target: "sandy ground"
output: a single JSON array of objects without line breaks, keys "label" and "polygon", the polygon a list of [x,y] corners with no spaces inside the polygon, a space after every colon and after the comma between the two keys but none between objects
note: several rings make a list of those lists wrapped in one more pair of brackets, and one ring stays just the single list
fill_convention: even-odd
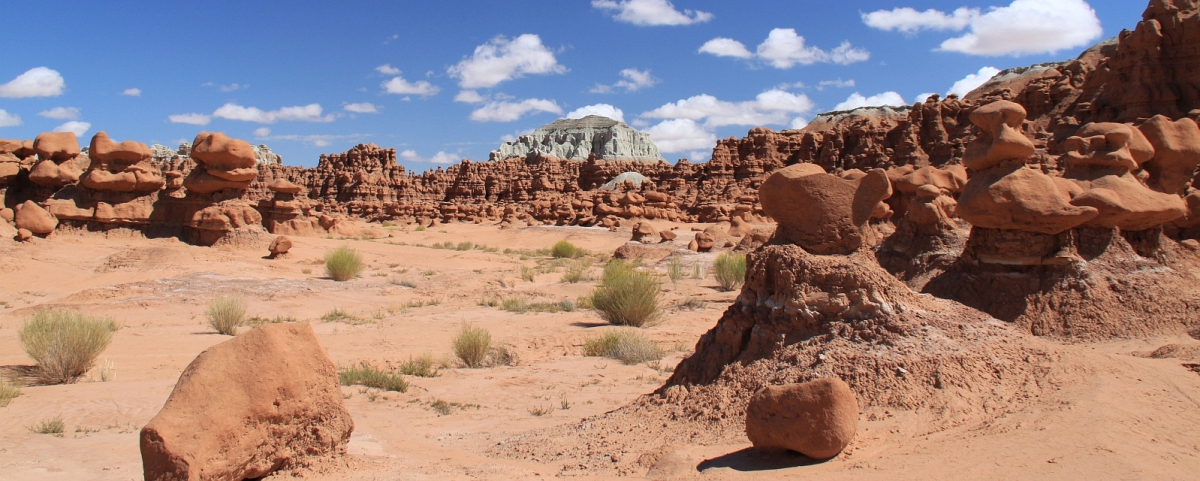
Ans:
[{"label": "sandy ground", "polygon": [[[735,294],[718,291],[711,277],[664,284],[668,315],[644,332],[669,352],[655,368],[582,355],[582,342],[609,327],[592,311],[517,314],[478,304],[485,298],[519,297],[541,302],[572,300],[589,292],[597,282],[563,283],[562,270],[550,271],[546,259],[531,253],[564,238],[593,252],[610,253],[630,236],[599,228],[547,227],[501,230],[493,226],[448,225],[417,232],[410,228],[386,227],[390,237],[371,239],[294,238],[295,246],[285,258],[270,260],[260,251],[194,247],[174,240],[59,236],[26,244],[0,243],[0,377],[21,377],[32,363],[19,344],[16,331],[36,307],[71,307],[111,317],[122,325],[100,362],[113,367],[113,379],[100,383],[98,370],[73,385],[24,387],[22,395],[0,410],[0,480],[142,480],[137,431],[159,411],[183,368],[204,349],[228,338],[210,330],[202,312],[216,293],[240,292],[248,299],[250,316],[291,318],[312,323],[323,346],[338,365],[397,362],[428,353],[453,365],[450,342],[464,323],[482,327],[518,355],[517,365],[479,369],[447,367],[435,378],[408,377],[412,387],[404,394],[343,387],[356,426],[350,445],[353,470],[307,474],[307,479],[544,479],[563,474],[561,466],[489,458],[481,453],[513,435],[606,413],[658,388],[678,361],[689,354],[698,337],[713,326]],[[761,479],[818,476],[830,479],[983,479],[1008,478],[1105,479],[1193,479],[1200,466],[1200,374],[1183,365],[1200,359],[1155,359],[1142,355],[1166,344],[1197,345],[1196,340],[1184,335],[1166,338],[1058,346],[1064,353],[1051,390],[1026,409],[936,432],[922,428],[933,413],[888,411],[863,417],[858,436],[843,456],[814,465],[799,457],[762,458],[742,438],[707,446],[673,446],[644,474],[651,479]],[[327,250],[348,244],[363,254],[369,266],[359,278],[341,284],[325,278],[320,260]],[[60,414],[67,427],[64,437],[34,434],[27,427]],[[495,251],[421,248],[446,241],[485,244]],[[708,268],[714,254],[687,254],[683,261],[690,275],[692,263]],[[346,310],[356,319],[330,322],[320,319],[332,309]],[[443,415],[429,407],[437,399],[460,405]],[[532,282],[521,279],[521,266],[532,268],[547,266]],[[689,298],[705,302],[698,310],[674,306]],[[679,247],[691,240],[690,226],[680,226]],[[530,411],[553,410],[539,417]]]}]

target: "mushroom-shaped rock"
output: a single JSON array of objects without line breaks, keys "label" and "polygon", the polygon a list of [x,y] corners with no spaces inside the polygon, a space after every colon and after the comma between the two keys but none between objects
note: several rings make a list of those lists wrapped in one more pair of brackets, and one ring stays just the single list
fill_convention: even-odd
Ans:
[{"label": "mushroom-shaped rock", "polygon": [[34,140],[33,148],[41,160],[49,160],[57,162],[61,162],[73,159],[79,155],[81,151],[76,135],[72,132],[48,132],[39,134]]},{"label": "mushroom-shaped rock", "polygon": [[12,140],[0,139],[0,184],[6,183],[16,177],[20,170],[20,158],[13,153],[22,148],[22,143],[18,140]]},{"label": "mushroom-shaped rock", "polygon": [[1151,185],[1156,185],[1160,191],[1170,194],[1184,194],[1188,185],[1192,182],[1196,167],[1200,165],[1200,128],[1194,120],[1186,118],[1173,122],[1165,116],[1157,115],[1139,126],[1139,130],[1143,133],[1153,147],[1155,154],[1153,158],[1145,162],[1143,166],[1150,174]]},{"label": "mushroom-shaped rock", "polygon": [[18,229],[25,229],[35,234],[42,235],[47,235],[53,232],[57,226],[59,221],[47,211],[37,204],[32,201],[26,201],[15,214],[15,224]]},{"label": "mushroom-shaped rock", "polygon": [[837,455],[849,444],[856,432],[859,409],[854,393],[846,383],[836,378],[825,378],[805,383],[766,387],[753,395],[746,409],[746,435],[758,451],[770,453],[792,450],[814,459],[828,459]]},{"label": "mushroom-shaped rock", "polygon": [[285,254],[292,248],[293,244],[292,240],[286,236],[278,236],[270,243],[269,249],[270,257],[274,258],[280,255]]},{"label": "mushroom-shaped rock", "polygon": [[821,167],[813,164],[797,164],[777,171],[764,181],[758,192],[764,212],[778,222],[781,236],[815,254],[848,254],[861,247],[872,245],[875,241],[873,234],[866,226],[879,202],[891,196],[892,189],[886,173],[881,169],[872,170],[858,180],[849,180],[825,173]]},{"label": "mushroom-shaped rock", "polygon": [[287,194],[299,194],[303,189],[302,187],[287,180],[282,178],[276,178],[267,184],[267,188],[273,192]]},{"label": "mushroom-shaped rock", "polygon": [[648,238],[657,234],[657,230],[648,222],[638,222],[633,226],[632,233],[632,241],[637,242],[644,242],[648,240]]},{"label": "mushroom-shaped rock", "polygon": [[[253,148],[248,142],[228,137],[221,133],[200,132],[194,140],[191,156],[202,166],[205,174],[221,181],[240,184],[242,188],[247,188],[250,182],[257,178],[257,170],[255,166],[255,153]],[[198,177],[191,182],[199,189],[205,189],[206,185],[211,187],[221,184],[210,179]],[[189,184],[185,179],[185,185],[190,190],[195,190]],[[219,187],[210,191],[228,187]]]},{"label": "mushroom-shaped rock", "polygon": [[992,168],[975,174],[968,183],[958,201],[956,214],[974,226],[995,229],[1005,229],[1050,234],[1057,234],[1083,224],[1100,214],[1094,207],[1072,205],[1069,192],[1059,189],[1059,182],[1039,170],[1021,165],[1011,164],[1005,167]]},{"label": "mushroom-shaped rock", "polygon": [[[919,188],[926,185],[931,185],[945,193],[956,194],[961,192],[967,181],[966,171],[959,172],[949,169],[941,169],[930,166],[926,166],[907,174],[892,183],[896,191],[908,194],[916,193]],[[956,165],[959,169],[962,167]]]},{"label": "mushroom-shaped rock", "polygon": [[302,465],[305,459],[344,454],[353,426],[352,418],[344,405],[336,367],[321,347],[309,323],[283,323],[262,326],[205,350],[184,370],[161,411],[140,432],[140,445],[145,479],[152,481],[183,480],[237,480],[263,477],[279,469]]},{"label": "mushroom-shaped rock", "polygon": [[166,183],[158,168],[153,165],[149,148],[144,144],[133,141],[126,141],[119,143],[112,142],[105,132],[102,131],[93,136],[89,149],[89,156],[91,160],[88,171],[81,177],[81,182],[84,186],[95,190],[153,192],[163,188]]},{"label": "mushroom-shaped rock", "polygon": [[1073,136],[1064,141],[1063,147],[1067,151],[1063,158],[1069,168],[1105,167],[1128,170],[1136,170],[1142,162],[1150,159],[1154,154],[1153,148],[1140,131],[1120,123],[1090,123],[1085,125]]},{"label": "mushroom-shaped rock", "polygon": [[1035,150],[1033,143],[1018,130],[1022,125],[1026,115],[1025,109],[1019,104],[1009,101],[999,100],[978,108],[970,114],[970,119],[982,132],[967,146],[963,162],[965,166],[976,171],[981,171],[995,166],[1006,160],[1013,159],[1025,159],[1031,156]]}]

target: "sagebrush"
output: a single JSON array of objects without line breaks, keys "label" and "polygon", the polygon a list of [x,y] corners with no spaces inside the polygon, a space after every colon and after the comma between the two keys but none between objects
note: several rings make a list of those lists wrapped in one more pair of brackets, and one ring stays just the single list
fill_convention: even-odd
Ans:
[{"label": "sagebrush", "polygon": [[603,278],[600,285],[591,293],[591,306],[598,311],[603,319],[615,325],[642,327],[657,320],[661,314],[660,304],[661,296],[661,284],[656,276],[649,273],[636,270],[633,265],[615,258],[605,266]]},{"label": "sagebrush", "polygon": [[745,256],[743,254],[731,253],[722,253],[713,263],[714,275],[721,289],[725,291],[730,291],[741,286],[744,282],[747,268]]},{"label": "sagebrush", "polygon": [[325,256],[325,264],[326,274],[335,281],[346,281],[352,279],[357,276],[365,269],[365,265],[361,257],[356,250],[347,246],[343,246],[328,252]]},{"label": "sagebrush", "polygon": [[585,341],[584,352],[586,356],[597,356],[608,357],[619,360],[624,364],[631,365],[663,358],[663,350],[638,330],[625,328],[626,329],[612,329],[596,337],[590,338]]},{"label": "sagebrush", "polygon": [[247,305],[243,296],[236,294],[221,294],[211,300],[205,313],[211,327],[222,335],[235,335],[238,327],[246,323],[245,315],[247,310]]},{"label": "sagebrush", "polygon": [[54,310],[42,309],[35,312],[32,318],[26,321],[18,333],[19,338],[26,352],[37,364],[40,381],[47,384],[61,384],[74,382],[91,368],[97,358],[108,346],[117,327],[113,321],[107,318],[92,316],[75,310]]}]

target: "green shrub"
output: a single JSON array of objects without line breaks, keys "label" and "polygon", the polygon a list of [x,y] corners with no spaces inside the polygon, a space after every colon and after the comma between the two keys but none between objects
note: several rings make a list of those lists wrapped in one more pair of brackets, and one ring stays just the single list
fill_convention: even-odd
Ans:
[{"label": "green shrub", "polygon": [[601,356],[616,359],[627,365],[631,365],[663,358],[663,350],[656,344],[651,341],[643,334],[634,329],[614,329],[596,337],[585,340],[584,352],[586,356]]},{"label": "green shrub", "polygon": [[723,253],[715,260],[713,265],[715,278],[723,291],[730,291],[740,286],[744,283],[747,268],[746,263],[746,259],[743,254],[727,253]]},{"label": "green shrub", "polygon": [[518,298],[510,298],[502,300],[501,304],[501,309],[505,311],[517,313],[523,313],[529,311],[529,305],[524,299]]},{"label": "green shrub", "polygon": [[457,244],[454,248],[457,251],[466,251],[474,249],[474,245],[471,241],[466,241]]},{"label": "green shrub", "polygon": [[430,378],[439,376],[438,364],[431,354],[425,354],[415,359],[410,356],[409,360],[400,364],[399,371],[405,375]]},{"label": "green shrub", "polygon": [[615,259],[606,265],[603,279],[600,286],[592,292],[591,301],[593,308],[600,312],[601,317],[612,324],[637,327],[641,327],[656,320],[661,313],[659,305],[661,284],[656,276],[647,273],[634,270],[631,264]]},{"label": "green shrub", "polygon": [[414,230],[414,231],[419,232],[425,231],[426,229],[427,228],[423,225],[418,225]]},{"label": "green shrub", "polygon": [[39,424],[26,428],[31,432],[38,434],[50,434],[56,437],[62,437],[65,429],[65,424],[60,414],[54,418],[41,421]]},{"label": "green shrub", "polygon": [[582,280],[586,280],[586,272],[591,263],[585,260],[568,263],[565,267],[562,279],[563,282],[572,283],[577,283]]},{"label": "green shrub", "polygon": [[684,274],[681,259],[677,256],[671,256],[667,265],[667,273],[668,277],[672,282],[673,284],[677,284],[679,280],[683,278]]},{"label": "green shrub", "polygon": [[522,279],[528,282],[534,282],[538,273],[536,269],[530,268],[523,265],[520,270],[520,274]]},{"label": "green shrub", "polygon": [[32,318],[23,325],[18,334],[25,350],[38,364],[40,381],[49,384],[71,383],[85,374],[108,345],[117,327],[110,319],[91,316],[77,311],[67,310],[54,311],[43,309],[35,312]]},{"label": "green shrub", "polygon": [[0,407],[6,407],[11,401],[13,399],[21,395],[20,385],[15,382],[7,382],[0,378]]},{"label": "green shrub", "polygon": [[483,367],[484,363],[488,356],[489,350],[491,343],[491,335],[486,329],[478,328],[468,325],[464,325],[459,334],[453,342],[453,350],[457,357],[469,368],[476,368]]},{"label": "green shrub", "polygon": [[394,391],[402,393],[407,391],[409,384],[400,374],[379,369],[364,361],[355,367],[344,368],[339,371],[339,383],[344,386],[359,385],[389,391]]},{"label": "green shrub", "polygon": [[562,240],[553,245],[550,251],[551,256],[555,258],[578,258],[586,255],[586,251],[565,240]]},{"label": "green shrub", "polygon": [[343,246],[328,252],[325,256],[325,269],[328,276],[336,281],[346,281],[352,279],[361,273],[365,269],[365,265],[360,255],[353,249],[347,246]]},{"label": "green shrub", "polygon": [[247,306],[243,296],[236,294],[221,294],[211,300],[205,314],[209,321],[209,325],[221,335],[235,335],[238,327],[246,323],[245,318]]}]

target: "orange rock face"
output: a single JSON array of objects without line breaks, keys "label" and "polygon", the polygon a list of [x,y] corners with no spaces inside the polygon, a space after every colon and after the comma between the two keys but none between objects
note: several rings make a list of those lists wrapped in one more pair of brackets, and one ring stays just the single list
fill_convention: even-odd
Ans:
[{"label": "orange rock face", "polygon": [[870,231],[864,228],[879,202],[891,196],[892,190],[885,172],[879,168],[856,180],[848,180],[826,173],[819,166],[811,164],[799,164],[774,172],[761,186],[759,193],[765,213],[779,223],[779,232],[788,240],[815,254],[847,254],[861,247],[872,245],[876,241]]},{"label": "orange rock face", "polygon": [[849,444],[856,432],[859,413],[858,403],[853,392],[845,382],[837,378],[825,378],[805,383],[779,386],[769,386],[754,394],[746,410],[746,433],[756,450],[764,452],[779,452],[791,450],[819,460],[832,458],[838,454]]}]

